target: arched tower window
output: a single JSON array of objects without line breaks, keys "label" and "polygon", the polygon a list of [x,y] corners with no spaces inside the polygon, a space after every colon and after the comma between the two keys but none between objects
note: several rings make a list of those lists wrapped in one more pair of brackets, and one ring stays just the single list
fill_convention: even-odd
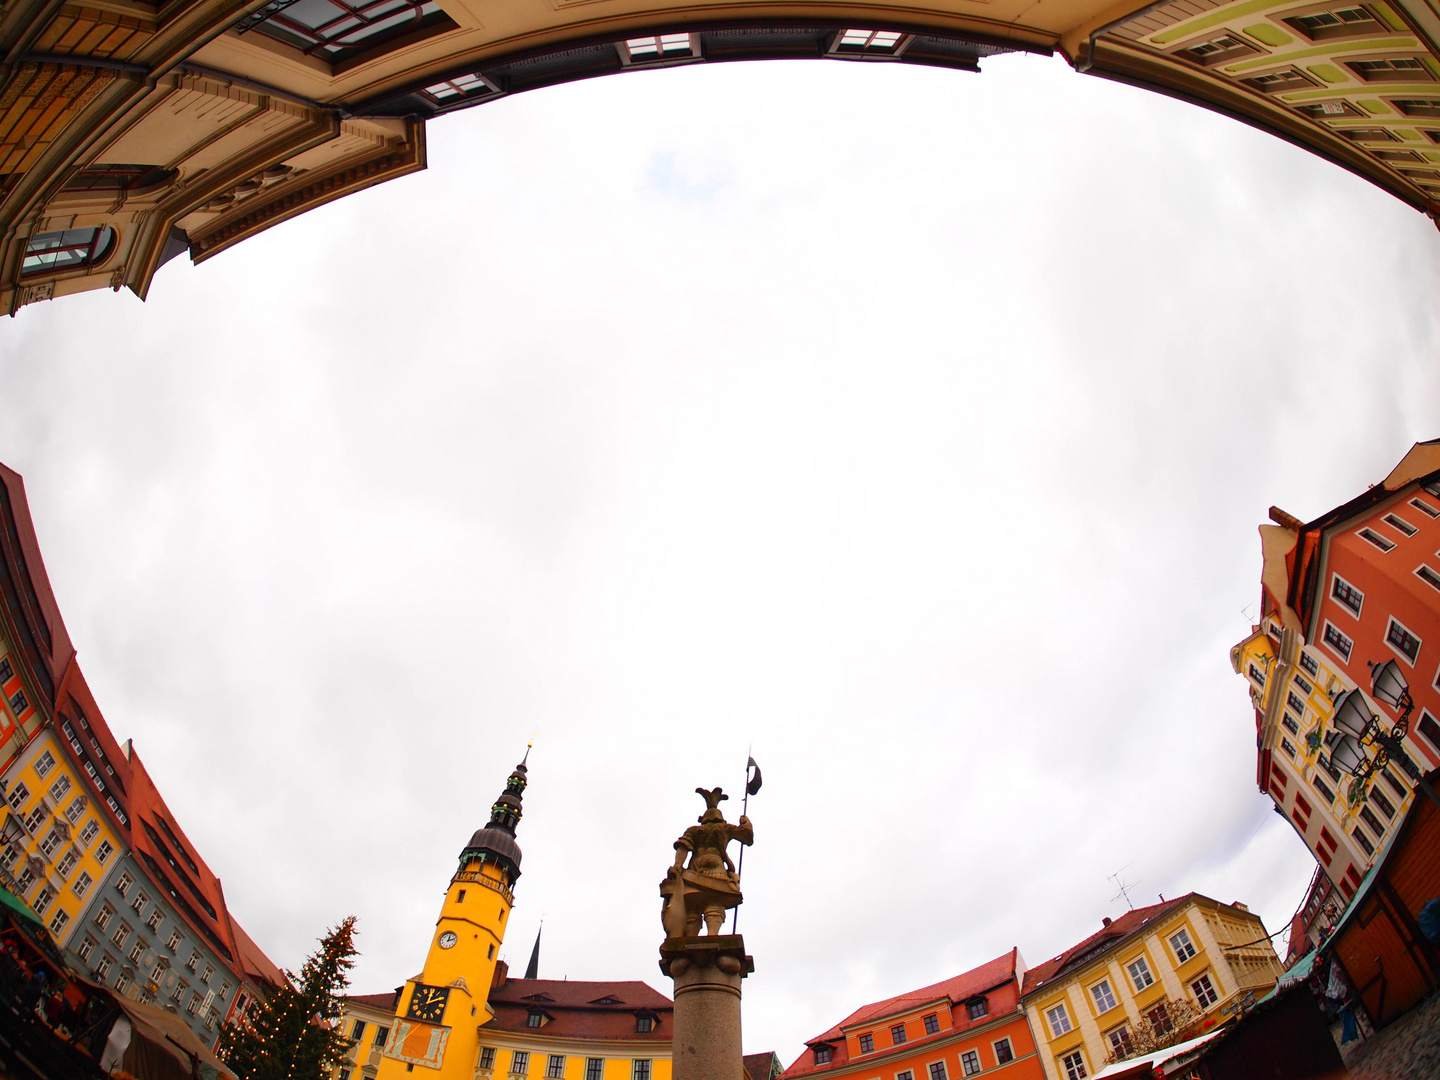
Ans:
[{"label": "arched tower window", "polygon": [[63,271],[101,263],[109,255],[115,244],[116,234],[114,228],[103,226],[40,233],[33,236],[28,244],[22,265],[22,274]]}]

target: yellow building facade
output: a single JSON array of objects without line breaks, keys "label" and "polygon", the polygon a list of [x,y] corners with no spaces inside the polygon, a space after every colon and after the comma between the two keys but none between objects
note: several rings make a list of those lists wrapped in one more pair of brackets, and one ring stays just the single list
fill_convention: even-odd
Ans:
[{"label": "yellow building facade", "polygon": [[43,919],[56,943],[64,947],[122,852],[123,843],[109,820],[96,804],[87,777],[75,764],[55,727],[46,726],[25,747],[4,771],[4,824],[0,834],[0,883],[23,900]]},{"label": "yellow building facade", "polygon": [[1026,973],[1022,1001],[1049,1080],[1082,1080],[1101,1071],[1111,1056],[1124,1057],[1133,1048],[1135,1029],[1142,1024],[1163,1027],[1167,1001],[1190,1002],[1201,1016],[1189,1029],[1195,1035],[1218,1024],[1235,1003],[1261,996],[1274,986],[1283,970],[1260,919],[1241,904],[1222,904],[1193,892],[1181,898],[1130,911],[1117,920],[1104,919],[1101,931]]}]

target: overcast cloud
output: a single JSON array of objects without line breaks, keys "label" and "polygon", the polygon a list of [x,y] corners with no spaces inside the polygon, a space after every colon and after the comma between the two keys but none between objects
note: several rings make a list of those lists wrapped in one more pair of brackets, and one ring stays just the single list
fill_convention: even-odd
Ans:
[{"label": "overcast cloud", "polygon": [[200,266],[166,266],[146,303],[106,292],[28,308],[0,329],[0,459],[24,474],[48,569],[89,679],[115,733],[134,742],[244,924],[277,962],[295,967],[329,923],[359,915],[358,992],[385,991],[419,970],[453,860],[536,731],[521,839],[526,854],[507,958],[522,966],[544,915],[543,976],[645,980],[661,990],[657,888],[677,835],[702,809],[696,785],[739,787],[748,746],[764,768],[740,925],[757,965],[746,986],[746,1047],[784,1057],[860,1003],[950,976],[1017,945],[1031,964],[1049,958],[1124,909],[1108,876],[1124,867],[1138,905],[1191,890],[1248,903],[1278,930],[1295,909],[1314,863],[1254,784],[1254,718],[1226,655],[1257,611],[1260,524],[1269,504],[1314,517],[1380,479],[1415,440],[1440,435],[1440,239],[1425,218],[1343,170],[1233,121],[1031,57],[1000,57],[975,75],[865,63],[747,64],[640,73],[535,92],[431,124],[428,171],[308,213]]}]

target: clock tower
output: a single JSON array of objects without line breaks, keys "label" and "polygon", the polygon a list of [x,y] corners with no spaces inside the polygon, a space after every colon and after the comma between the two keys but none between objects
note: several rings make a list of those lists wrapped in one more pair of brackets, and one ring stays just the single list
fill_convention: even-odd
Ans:
[{"label": "clock tower", "polygon": [[513,887],[520,874],[521,851],[514,833],[522,815],[522,800],[527,781],[528,747],[524,759],[511,773],[485,827],[475,832],[460,854],[456,870],[447,889],[421,975],[406,981],[396,1004],[396,1015],[376,1080],[414,1080],[409,1074],[425,1071],[446,1078],[472,1079],[479,1052],[478,1028],[493,1016],[487,1000],[513,900]]}]

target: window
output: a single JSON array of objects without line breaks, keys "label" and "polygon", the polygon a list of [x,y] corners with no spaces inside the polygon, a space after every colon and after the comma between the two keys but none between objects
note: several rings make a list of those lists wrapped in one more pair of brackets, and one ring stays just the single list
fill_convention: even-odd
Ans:
[{"label": "window", "polygon": [[1293,66],[1281,70],[1239,80],[1244,84],[1263,93],[1272,94],[1296,90],[1311,89],[1316,85]]},{"label": "window", "polygon": [[201,954],[196,950],[192,950],[191,956],[186,964],[187,969],[193,973],[197,972],[199,963],[201,959]]},{"label": "window", "polygon": [[1326,803],[1333,803],[1334,799],[1334,794],[1326,784],[1322,781],[1318,775],[1311,776],[1312,785],[1322,797]]},{"label": "window", "polygon": [[1300,689],[1303,694],[1308,695],[1313,692],[1313,686],[1302,677],[1297,674],[1294,678],[1294,685]]},{"label": "window", "polygon": [[138,915],[141,915],[148,902],[148,896],[142,892],[137,892],[137,896],[132,899],[130,906]]},{"label": "window", "polygon": [[95,924],[102,932],[106,930],[110,921],[114,917],[115,909],[106,901],[97,912],[93,920]]},{"label": "window", "polygon": [[135,963],[140,963],[146,952],[146,948],[144,940],[140,938],[136,938],[131,947],[128,954],[130,960]]},{"label": "window", "polygon": [[1361,849],[1369,856],[1374,854],[1374,847],[1372,843],[1362,830],[1357,827],[1351,833],[1352,837]]},{"label": "window", "polygon": [[152,910],[151,914],[147,920],[147,926],[153,933],[158,933],[160,925],[163,920],[163,911],[157,906]]},{"label": "window", "polygon": [[934,1034],[938,1032],[940,1028],[938,1017],[936,1014],[928,1014],[923,1019],[923,1024],[926,1034]]},{"label": "window", "polygon": [[41,852],[48,858],[53,854],[55,849],[64,841],[58,829],[55,829],[48,833],[41,842],[40,847]]},{"label": "window", "polygon": [[50,793],[53,800],[58,804],[70,789],[72,785],[69,777],[62,774],[50,788]]},{"label": "window", "polygon": [[873,1035],[869,1033],[859,1035],[859,1048],[861,1053],[868,1053],[873,1052],[874,1046]]},{"label": "window", "polygon": [[108,860],[114,849],[109,840],[101,842],[95,853],[95,857],[98,863],[102,865]]},{"label": "window", "polygon": [[390,1029],[388,1026],[377,1026],[375,1032],[373,1043],[373,1048],[383,1050],[387,1042]]},{"label": "window", "polygon": [[40,891],[31,902],[31,906],[37,915],[43,915],[54,898],[54,892],[48,885],[43,888]]},{"label": "window", "polygon": [[546,1076],[549,1080],[563,1080],[565,1069],[565,1065],[566,1059],[565,1055],[550,1054],[547,1061]]},{"label": "window", "polygon": [[905,1043],[907,1038],[905,1029],[903,1024],[892,1026],[890,1030],[893,1045],[899,1045]]},{"label": "window", "polygon": [[1302,652],[1299,659],[1300,666],[1313,678],[1318,678],[1318,663],[1313,655],[1306,652]]},{"label": "window", "polygon": [[1381,775],[1396,796],[1402,800],[1406,797],[1408,793],[1405,787],[1394,775],[1390,770],[1387,769],[1382,771]]},{"label": "window", "polygon": [[49,926],[50,932],[58,937],[64,930],[70,920],[70,915],[61,908],[50,922]]},{"label": "window", "polygon": [[21,852],[20,847],[15,843],[8,843],[0,853],[0,866],[8,871],[13,867]]},{"label": "window", "polygon": [[833,1055],[833,1048],[827,1045],[818,1045],[812,1048],[814,1061],[816,1065],[822,1065],[831,1063]]},{"label": "window", "polygon": [[1295,718],[1287,713],[1282,716],[1282,726],[1293,735],[1298,736],[1299,726]]},{"label": "window", "polygon": [[632,1080],[651,1080],[651,1067],[652,1063],[650,1059],[637,1059],[632,1062]]},{"label": "window", "polygon": [[75,866],[78,861],[79,855],[77,850],[72,847],[66,851],[57,864],[57,871],[62,878],[67,878],[70,872]]},{"label": "window", "polygon": [[27,864],[17,876],[18,895],[23,896],[34,882],[35,876]]},{"label": "window", "polygon": [[1176,955],[1178,962],[1182,964],[1196,955],[1196,950],[1187,930],[1183,928],[1169,938],[1170,944]]},{"label": "window", "polygon": [[1154,980],[1143,955],[1127,965],[1127,971],[1137,992],[1153,984]]},{"label": "window", "polygon": [[1389,622],[1386,635],[1386,642],[1398,653],[1409,662],[1413,664],[1416,660],[1421,646],[1421,641],[1402,624],[1392,616]]},{"label": "window", "polygon": [[66,818],[73,826],[83,814],[87,804],[84,796],[78,796],[65,811]]},{"label": "window", "polygon": [[944,1061],[929,1063],[928,1068],[929,1080],[948,1080]]},{"label": "window", "polygon": [[1393,820],[1395,813],[1395,807],[1378,787],[1372,786],[1368,796],[1370,803],[1379,809],[1385,816],[1387,820]]},{"label": "window", "polygon": [[124,992],[131,984],[133,980],[130,972],[122,968],[122,970],[118,976],[115,985],[115,989],[120,992]]},{"label": "window", "polygon": [[988,1005],[986,999],[982,998],[967,1003],[967,1012],[970,1019],[973,1020],[979,1019],[988,1015]]},{"label": "window", "polygon": [[587,1058],[585,1073],[585,1080],[603,1080],[605,1062],[603,1058]]},{"label": "window", "polygon": [[198,1013],[201,1003],[201,999],[198,993],[193,993],[186,1005],[186,1011],[192,1016]]},{"label": "window", "polygon": [[329,61],[340,61],[416,31],[432,28],[453,28],[455,24],[448,19],[434,0],[302,0],[298,3],[287,3],[268,3],[238,22],[234,28],[242,34],[252,30]]},{"label": "window", "polygon": [[1342,660],[1348,662],[1353,648],[1353,641],[1337,629],[1327,620],[1324,625],[1322,637],[1322,642]]},{"label": "window", "polygon": [[1440,518],[1440,511],[1423,500],[1417,497],[1410,501],[1410,505],[1430,518]]},{"label": "window", "polygon": [[1085,1066],[1082,1051],[1077,1050],[1061,1058],[1061,1064],[1065,1072],[1066,1080],[1084,1080],[1088,1075]]},{"label": "window", "polygon": [[10,680],[13,676],[13,670],[8,658],[0,658],[0,685]]},{"label": "window", "polygon": [[1346,61],[1345,65],[1361,80],[1367,82],[1401,82],[1434,81],[1420,59],[1412,57]]},{"label": "window", "polygon": [[961,1053],[961,1060],[962,1070],[965,1076],[971,1076],[977,1074],[981,1071],[981,1066],[977,1051],[973,1050],[968,1050]]},{"label": "window", "polygon": [[1265,673],[1260,667],[1251,662],[1248,667],[1248,674],[1258,687],[1263,688],[1265,684]]},{"label": "window", "polygon": [[82,899],[94,881],[88,873],[88,872],[82,871],[71,885],[72,891],[78,897]]},{"label": "window", "polygon": [[895,1080],[913,1080],[913,1072],[909,1070],[904,1070],[896,1072],[895,1076]]},{"label": "window", "polygon": [[133,882],[133,879],[128,871],[124,871],[115,882],[115,887],[122,897],[126,895]]},{"label": "window", "polygon": [[[17,718],[24,712],[28,704],[23,691],[18,691],[10,697],[9,702],[11,709]],[[41,773],[42,778],[45,774]]]},{"label": "window", "polygon": [[181,934],[178,929],[173,929],[167,942],[167,946],[172,952],[178,950],[182,940]]},{"label": "window", "polygon": [[1440,590],[1440,573],[1438,573],[1427,565],[1422,564],[1414,572],[1421,580],[1425,582],[1433,588]]},{"label": "window", "polygon": [[[1396,99],[1391,102],[1407,117],[1440,117],[1440,100],[1434,99]],[[1426,485],[1426,490],[1435,494],[1430,485]]]},{"label": "window", "polygon": [[105,981],[114,963],[114,958],[107,953],[104,953],[101,958],[95,970],[97,976],[100,981]]},{"label": "window", "polygon": [[653,1030],[654,1022],[654,1017],[649,1015],[637,1015],[636,1020],[636,1032],[649,1032]]},{"label": "window", "polygon": [[1365,8],[1349,6],[1287,18],[1283,20],[1303,36],[1312,40],[1379,35],[1388,32]]},{"label": "window", "polygon": [[1110,1030],[1105,1035],[1111,1054],[1119,1061],[1133,1052],[1133,1042],[1128,1025],[1124,1024]]},{"label": "window", "polygon": [[1418,726],[1420,732],[1436,749],[1440,749],[1440,726],[1426,709],[1422,711]]},{"label": "window", "polygon": [[123,947],[131,931],[127,924],[122,922],[118,927],[112,938],[113,943],[118,947]]},{"label": "window", "polygon": [[526,1025],[529,1028],[538,1028],[542,1026],[544,1021],[544,1014],[537,1010],[533,1010],[528,1013]]},{"label": "window", "polygon": [[1291,690],[1287,696],[1287,706],[1294,711],[1296,717],[1303,717],[1305,710],[1304,702]]},{"label": "window", "polygon": [[1296,757],[1296,750],[1294,745],[1287,739],[1282,738],[1280,744],[1282,749],[1287,755],[1293,759]]},{"label": "window", "polygon": [[1332,577],[1332,584],[1331,595],[1340,605],[1356,616],[1360,615],[1365,594],[1335,573]]},{"label": "window", "polygon": [[1218,995],[1207,972],[1189,984],[1197,1002],[1202,1010],[1207,1009],[1218,1001]]},{"label": "window", "polygon": [[1236,35],[1226,33],[1219,36],[1178,50],[1178,55],[1206,66],[1211,66],[1254,55],[1259,51]]},{"label": "window", "polygon": [[44,822],[46,815],[46,811],[43,802],[33,809],[31,813],[26,819],[24,823],[28,831],[33,835]]},{"label": "window", "polygon": [[43,778],[52,770],[55,764],[55,760],[51,752],[47,750],[34,762],[34,767],[37,775]]},{"label": "window", "polygon": [[1070,1031],[1072,1027],[1065,1005],[1062,1003],[1046,1010],[1046,1016],[1053,1037],[1058,1037]]},{"label": "window", "polygon": [[1392,513],[1386,515],[1382,520],[1407,537],[1415,535],[1418,530],[1416,526]]},{"label": "window", "polygon": [[850,28],[841,33],[835,41],[831,49],[832,55],[895,55],[900,49],[901,41],[904,36],[901,32],[856,28]]},{"label": "window", "polygon": [[[1383,552],[1388,552],[1396,546],[1394,542],[1367,527],[1361,530],[1357,534]],[[1358,141],[1365,141],[1357,135],[1348,136]],[[1369,129],[1351,129],[1357,132],[1365,131]]]},{"label": "window", "polygon": [[13,809],[18,812],[29,797],[29,792],[26,786],[21,782],[14,785],[9,792],[7,796],[7,800]]},{"label": "window", "polygon": [[1116,1007],[1117,1003],[1108,980],[1103,980],[1089,988],[1097,1009],[1101,1014]]},{"label": "window", "polygon": [[1150,1022],[1156,1034],[1166,1034],[1173,1030],[1173,1022],[1167,1007],[1163,1003],[1147,1011],[1145,1015]]},{"label": "window", "polygon": [[[498,87],[478,73],[469,73],[423,87],[424,92],[440,103],[468,98],[489,96],[499,93]],[[465,890],[461,890],[456,902],[463,902]]]},{"label": "window", "polygon": [[1374,832],[1377,837],[1383,837],[1385,830],[1385,826],[1376,816],[1368,805],[1362,805],[1359,814],[1360,819]]},{"label": "window", "polygon": [[671,61],[699,57],[698,38],[688,33],[672,33],[655,36],[640,37],[626,40],[618,50],[623,64],[627,66],[664,61]]},{"label": "window", "polygon": [[1013,1050],[1010,1041],[1007,1037],[992,1043],[994,1050],[997,1064],[1006,1064],[1014,1059]]},{"label": "window", "polygon": [[511,1075],[524,1075],[528,1073],[529,1053],[525,1051],[512,1051],[510,1069]]},{"label": "window", "polygon": [[83,938],[76,950],[77,955],[82,962],[88,962],[89,957],[92,955],[97,943],[88,933]]},{"label": "window", "polygon": [[[496,1054],[496,1049],[492,1047],[482,1047],[480,1053],[478,1067],[483,1070],[493,1070]],[[599,1077],[592,1077],[587,1067],[586,1080],[599,1080]]]}]

